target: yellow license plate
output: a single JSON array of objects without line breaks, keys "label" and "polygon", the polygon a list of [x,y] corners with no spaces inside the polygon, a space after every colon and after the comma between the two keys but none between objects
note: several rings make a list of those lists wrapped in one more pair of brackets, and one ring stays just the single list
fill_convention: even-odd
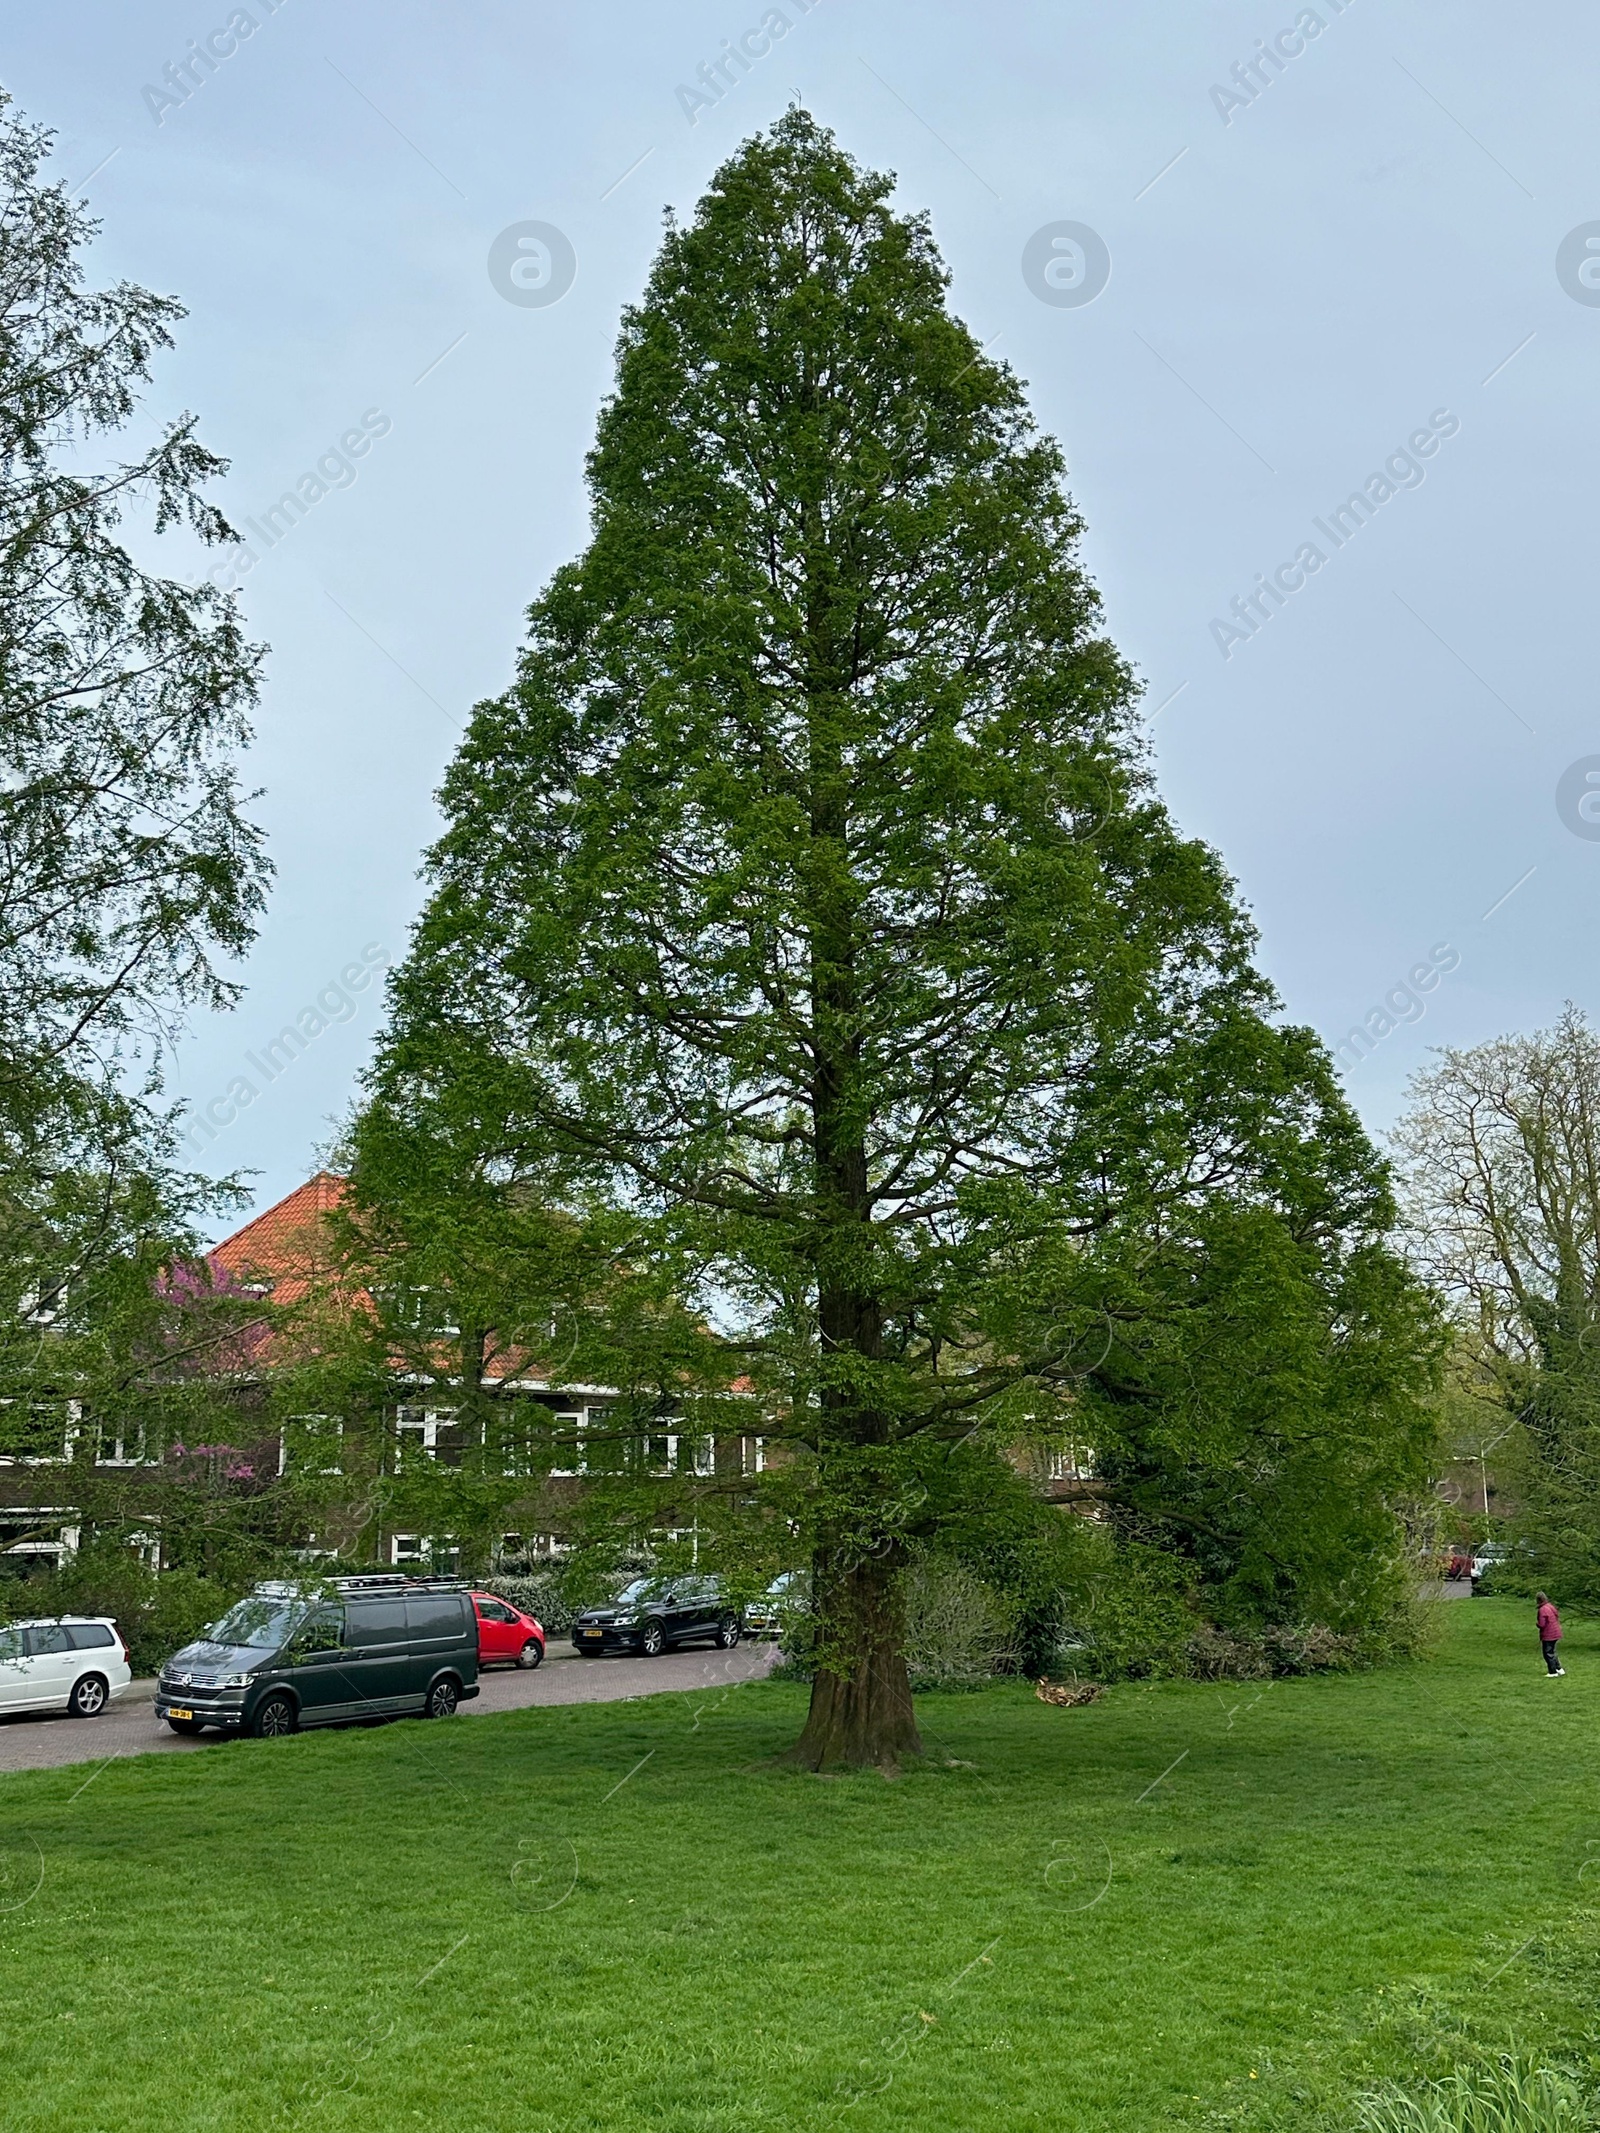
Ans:
[{"label": "yellow license plate", "polygon": [[170,1707],[167,1715],[171,1718],[187,1721],[192,1721],[194,1714],[192,1708]]},{"label": "yellow license plate", "polygon": [[587,1630],[582,1633],[586,1640],[595,1641],[600,1641],[603,1637],[603,1632],[599,1630]]}]

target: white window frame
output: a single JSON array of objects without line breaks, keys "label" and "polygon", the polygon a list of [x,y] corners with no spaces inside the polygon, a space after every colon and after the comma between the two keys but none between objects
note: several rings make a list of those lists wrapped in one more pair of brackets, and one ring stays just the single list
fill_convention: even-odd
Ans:
[{"label": "white window frame", "polygon": [[549,1471],[549,1478],[579,1478],[588,1471],[582,1440],[587,1425],[588,1409],[579,1410],[563,1410],[554,1412],[550,1418],[555,1426],[570,1426],[575,1430],[577,1441],[576,1456],[577,1464],[569,1467],[552,1467]]},{"label": "white window frame", "polygon": [[29,1406],[61,1406],[63,1427],[62,1450],[58,1453],[33,1455],[0,1454],[0,1467],[36,1467],[70,1464],[78,1437],[81,1418],[81,1403],[76,1397],[59,1400],[6,1398],[0,1399],[0,1409],[22,1404]]},{"label": "white window frame", "polygon": [[[159,1460],[148,1455],[146,1426],[142,1424],[131,1425],[137,1434],[130,1438],[127,1424],[107,1425],[102,1431],[95,1463],[98,1467],[129,1468],[160,1464]],[[131,1441],[135,1449],[128,1449]]]},{"label": "white window frame", "polygon": [[394,1437],[397,1456],[406,1438],[414,1438],[418,1449],[431,1460],[437,1459],[439,1429],[456,1427],[459,1410],[427,1407],[414,1404],[399,1404],[394,1411]]},{"label": "white window frame", "polygon": [[1074,1442],[1047,1454],[1046,1479],[1051,1482],[1074,1481],[1090,1479],[1093,1473],[1093,1449]]},{"label": "white window frame", "polygon": [[334,1464],[317,1467],[311,1470],[320,1476],[342,1476],[344,1472],[342,1461],[344,1422],[342,1417],[319,1413],[293,1416],[286,1419],[284,1430],[280,1432],[278,1473],[281,1478],[289,1469],[289,1430],[298,1424],[331,1424],[331,1442],[336,1455]]}]

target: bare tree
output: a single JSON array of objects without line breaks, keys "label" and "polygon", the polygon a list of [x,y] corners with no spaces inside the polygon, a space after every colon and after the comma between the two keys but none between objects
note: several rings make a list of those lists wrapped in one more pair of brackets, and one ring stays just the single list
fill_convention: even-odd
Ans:
[{"label": "bare tree", "polygon": [[1392,1137],[1413,1256],[1489,1352],[1513,1363],[1556,1366],[1600,1337],[1600,1037],[1570,1004],[1554,1028],[1442,1053],[1440,1065],[1414,1078],[1411,1108]]},{"label": "bare tree", "polygon": [[1544,1582],[1575,1604],[1600,1604],[1600,1036],[1571,1004],[1551,1029],[1443,1053],[1439,1065],[1415,1078],[1412,1107],[1392,1137],[1414,1257],[1449,1301],[1462,1331],[1453,1379],[1459,1453],[1479,1465],[1484,1515],[1490,1508],[1490,1454],[1502,1442],[1519,1506],[1510,1528],[1520,1545],[1504,1577],[1511,1586]]}]

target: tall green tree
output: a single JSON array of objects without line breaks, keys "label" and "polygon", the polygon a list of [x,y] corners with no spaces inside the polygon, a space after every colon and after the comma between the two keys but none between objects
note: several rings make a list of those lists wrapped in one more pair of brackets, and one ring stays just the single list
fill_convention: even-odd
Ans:
[{"label": "tall green tree", "polygon": [[1028,1430],[1055,1430],[1130,1363],[1118,1292],[1208,1202],[1261,1207],[1331,1266],[1390,1219],[1381,1168],[1344,1106],[1316,1041],[1278,1029],[1226,876],[1212,853],[1177,834],[1153,792],[1135,722],[1136,681],[1103,633],[1057,446],[1033,427],[1019,382],[945,308],[946,277],[925,218],[892,212],[889,177],[859,169],[800,109],[725,165],[686,228],[669,227],[642,303],[624,315],[616,381],[589,461],[593,538],[536,602],[516,684],[479,710],[442,790],[448,826],[429,860],[435,888],[395,987],[372,1103],[420,1121],[494,1070],[482,1131],[500,1167],[552,1206],[626,1209],[768,1409],[769,1498],[810,1548],[819,1621],[818,1671],[796,1761],[888,1765],[919,1746],[903,1654],[900,1585],[908,1553],[995,1481],[998,1448]]},{"label": "tall green tree", "polygon": [[170,344],[182,306],[130,283],[89,286],[84,256],[98,225],[45,169],[52,139],[0,94],[0,1400],[0,1439],[35,1426],[29,1418],[120,1399],[133,1407],[171,1372],[155,1275],[196,1248],[196,1228],[229,1197],[177,1168],[175,1135],[160,1098],[162,1049],[189,1008],[227,1005],[237,993],[221,967],[250,942],[268,874],[259,831],[245,818],[238,768],[262,663],[228,598],[149,568],[150,535],[172,530],[204,544],[228,538],[227,522],[202,492],[226,465],[200,443],[192,415],[151,423],[143,401],[155,356]]},{"label": "tall green tree", "polygon": [[168,345],[182,306],[131,284],[88,289],[81,256],[98,227],[62,185],[42,178],[50,138],[0,97],[0,1101],[42,1100],[56,1075],[103,1070],[118,1039],[167,1031],[175,1011],[234,998],[215,961],[248,945],[265,886],[260,832],[242,818],[237,766],[263,655],[245,640],[229,598],[149,571],[123,542],[123,521],[138,510],[156,532],[179,526],[206,543],[230,537],[225,519],[201,491],[226,465],[198,441],[194,416],[168,421],[130,457],[92,465],[95,447],[133,424],[154,353]]}]

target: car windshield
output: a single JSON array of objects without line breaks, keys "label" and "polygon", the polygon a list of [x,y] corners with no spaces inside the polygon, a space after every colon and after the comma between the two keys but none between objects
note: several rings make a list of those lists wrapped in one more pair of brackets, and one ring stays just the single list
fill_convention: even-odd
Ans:
[{"label": "car windshield", "polygon": [[642,1603],[646,1599],[656,1597],[665,1589],[667,1581],[659,1576],[637,1578],[626,1586],[618,1596],[616,1604],[623,1607]]},{"label": "car windshield", "polygon": [[244,1647],[275,1650],[287,1643],[292,1627],[304,1609],[302,1605],[280,1598],[252,1596],[239,1602],[207,1632],[207,1641],[236,1648]]}]

